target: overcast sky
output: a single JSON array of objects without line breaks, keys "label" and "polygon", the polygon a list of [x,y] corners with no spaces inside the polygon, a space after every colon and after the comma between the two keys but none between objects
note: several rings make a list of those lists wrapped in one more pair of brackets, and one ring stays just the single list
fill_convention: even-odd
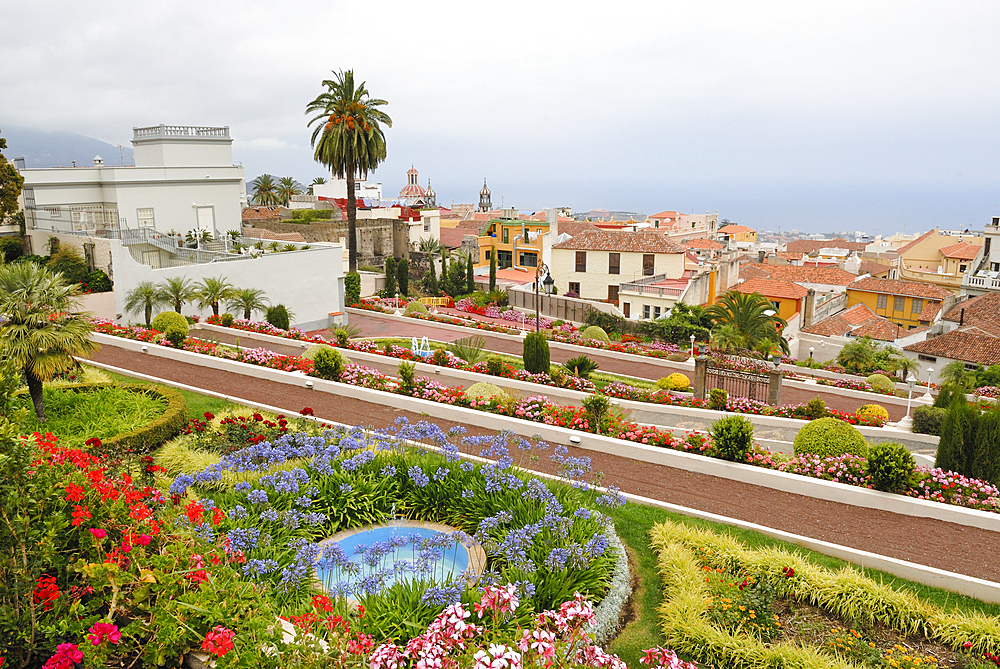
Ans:
[{"label": "overcast sky", "polygon": [[759,229],[855,229],[878,233],[934,227],[980,227],[1000,210],[1000,4],[994,0],[785,2],[720,1],[575,3],[507,2],[344,3],[340,2],[58,2],[4,3],[0,64],[0,130],[5,124],[79,133],[116,144],[130,141],[132,127],[159,124],[230,125],[235,159],[245,165],[248,181],[263,171],[308,182],[324,170],[313,161],[304,111],[332,70],[352,68],[374,96],[386,99],[393,126],[386,130],[388,158],[375,176],[389,197],[398,192],[412,163],[424,186],[429,176],[442,204],[474,202],[486,176],[496,203],[531,210],[554,206],[588,209],[710,211]]}]

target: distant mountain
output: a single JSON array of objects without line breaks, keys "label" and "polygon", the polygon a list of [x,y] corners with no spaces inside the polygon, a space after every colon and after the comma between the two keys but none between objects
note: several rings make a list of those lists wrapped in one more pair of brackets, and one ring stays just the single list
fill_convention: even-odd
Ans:
[{"label": "distant mountain", "polygon": [[129,146],[116,146],[97,139],[69,132],[47,132],[17,126],[3,125],[0,129],[0,133],[7,141],[7,148],[3,153],[11,163],[16,158],[24,157],[26,167],[69,167],[75,161],[78,166],[92,165],[95,156],[101,156],[106,166],[121,166],[123,159],[125,165],[134,165],[133,149]]}]

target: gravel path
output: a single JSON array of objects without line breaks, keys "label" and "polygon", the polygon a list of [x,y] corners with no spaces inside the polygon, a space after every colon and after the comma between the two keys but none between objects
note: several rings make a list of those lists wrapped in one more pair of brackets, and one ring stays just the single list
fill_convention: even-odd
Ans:
[{"label": "gravel path", "polygon": [[[641,463],[617,455],[570,448],[571,455],[591,456],[595,470],[605,473],[607,482],[617,484],[626,492],[760,524],[796,534],[1000,583],[1000,563],[991,557],[1000,552],[1000,533],[964,526],[928,518],[919,518],[810,498],[665,466]],[[309,406],[322,418],[346,423],[377,427],[389,426],[401,415],[415,422],[427,417],[352,398],[344,398],[298,387],[133,352],[107,344],[93,357],[94,361],[293,411]],[[471,435],[487,433],[474,425],[463,425]],[[444,430],[458,423],[435,420]],[[531,423],[525,422],[524,435],[531,435]],[[551,471],[551,466],[544,460],[541,469]]]}]

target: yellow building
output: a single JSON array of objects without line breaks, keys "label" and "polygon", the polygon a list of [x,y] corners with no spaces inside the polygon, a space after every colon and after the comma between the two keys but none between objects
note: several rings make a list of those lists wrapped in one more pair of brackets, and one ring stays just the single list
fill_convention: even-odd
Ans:
[{"label": "yellow building", "polygon": [[953,294],[942,287],[926,283],[900,280],[865,278],[847,286],[847,308],[863,303],[876,314],[901,326],[910,329],[929,326],[933,323],[942,306],[949,306],[954,299]]},{"label": "yellow building", "polygon": [[730,224],[723,227],[718,230],[718,236],[723,239],[729,239],[736,242],[737,244],[742,243],[754,244],[757,240],[757,234],[753,229],[746,226],[734,224]]},{"label": "yellow building", "polygon": [[541,262],[543,236],[549,232],[549,225],[546,221],[497,219],[489,222],[484,228],[479,238],[480,256],[477,266],[489,266],[493,252],[497,255],[497,268],[521,267],[534,268]]},{"label": "yellow building", "polygon": [[898,249],[900,260],[899,274],[901,279],[930,283],[954,291],[960,290],[965,272],[976,269],[973,265],[983,249],[985,236],[941,234],[938,230],[931,230]]}]

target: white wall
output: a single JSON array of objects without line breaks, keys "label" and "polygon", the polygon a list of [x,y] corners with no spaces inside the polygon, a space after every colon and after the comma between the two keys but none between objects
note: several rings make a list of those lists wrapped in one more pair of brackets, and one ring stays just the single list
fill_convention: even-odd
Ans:
[{"label": "white wall", "polygon": [[[140,322],[141,314],[124,314],[125,295],[142,281],[162,282],[168,278],[185,277],[195,282],[208,277],[224,277],[237,288],[255,288],[263,290],[271,304],[284,304],[292,314],[292,324],[305,329],[327,328],[330,312],[343,311],[343,282],[344,274],[343,251],[340,245],[316,246],[308,250],[267,254],[258,258],[160,269],[153,269],[134,260],[128,250],[117,240],[110,240],[114,273],[114,294],[119,313],[124,313],[120,322]],[[196,303],[188,303],[181,311],[186,315],[208,316],[212,313],[210,308],[199,309]],[[255,319],[262,319],[263,313],[252,314]]]}]

